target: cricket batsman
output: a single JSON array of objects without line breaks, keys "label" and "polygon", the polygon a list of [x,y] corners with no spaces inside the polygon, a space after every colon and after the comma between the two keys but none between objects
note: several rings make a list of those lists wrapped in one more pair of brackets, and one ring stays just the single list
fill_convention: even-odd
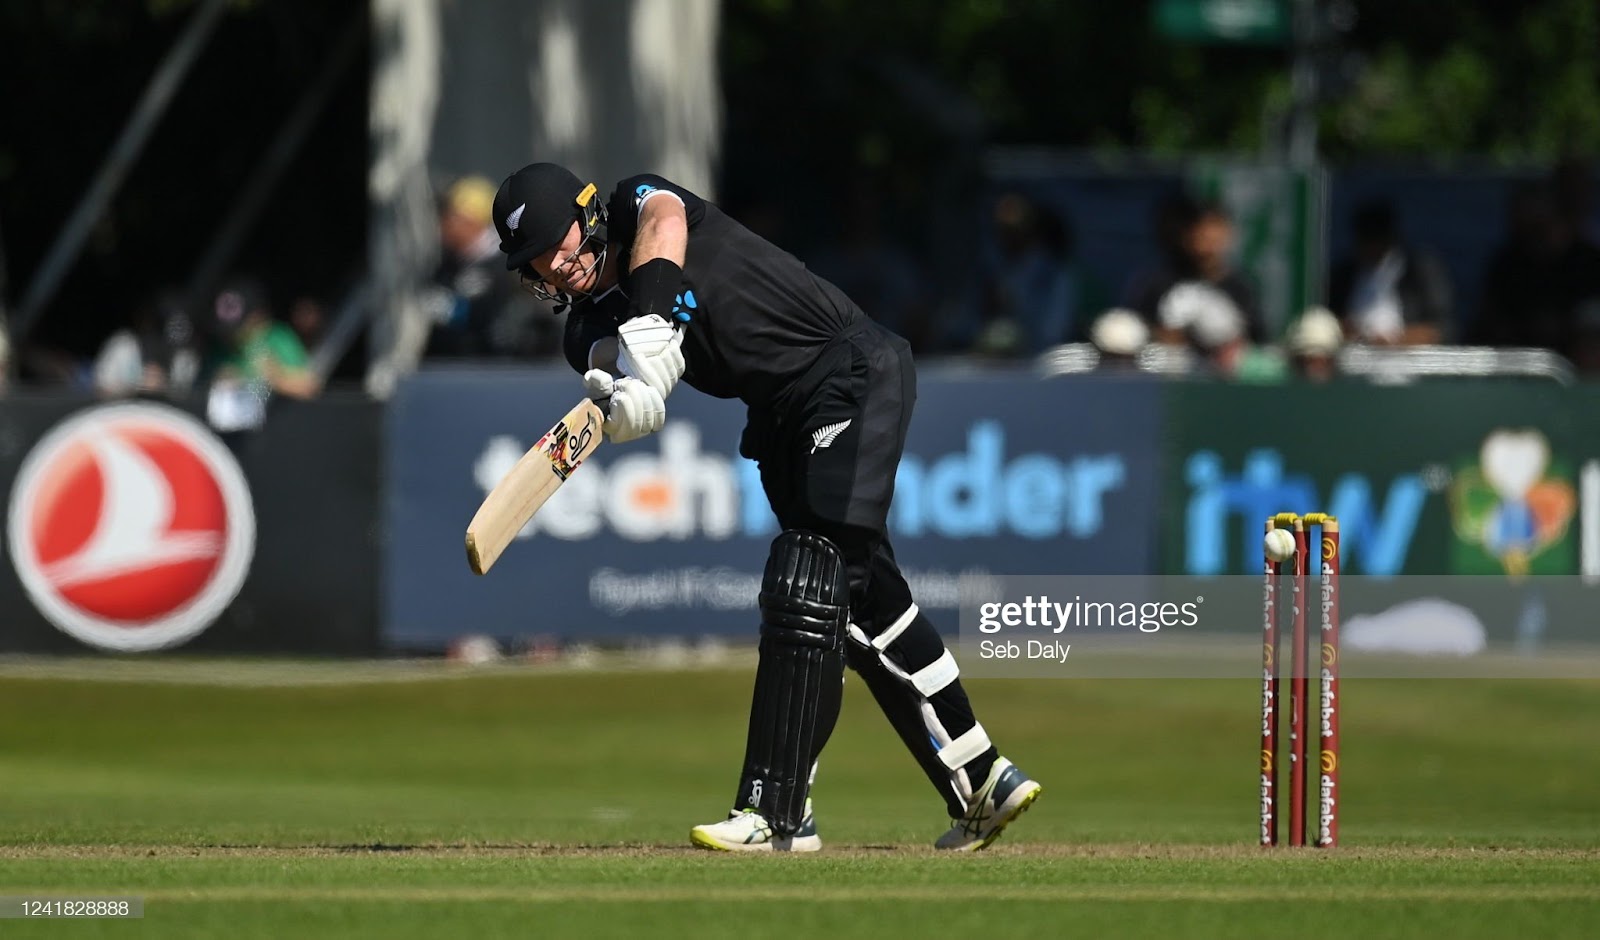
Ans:
[{"label": "cricket batsman", "polygon": [[680,381],[708,395],[743,400],[749,413],[739,452],[758,463],[763,489],[783,531],[771,544],[759,596],[760,642],[743,767],[728,818],[691,829],[694,846],[729,851],[817,851],[821,846],[809,792],[817,762],[840,712],[845,664],[859,673],[888,719],[944,800],[953,825],[935,843],[942,850],[982,850],[1037,798],[1041,786],[997,752],[960,682],[958,666],[936,629],[918,609],[887,538],[887,516],[917,389],[909,343],[868,317],[843,292],[703,199],[659,176],[643,174],[620,181],[603,206],[596,188],[555,163],[534,163],[504,179],[492,206],[502,251],[534,295],[570,309],[564,331],[564,354],[606,416],[603,431],[615,444],[639,439],[662,428],[668,399]]}]

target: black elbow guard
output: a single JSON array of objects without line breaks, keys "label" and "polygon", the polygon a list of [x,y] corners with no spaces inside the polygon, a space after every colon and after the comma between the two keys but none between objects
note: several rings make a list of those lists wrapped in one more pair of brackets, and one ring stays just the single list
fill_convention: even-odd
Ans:
[{"label": "black elbow guard", "polygon": [[667,320],[685,323],[690,321],[695,301],[680,266],[667,258],[654,258],[635,269],[630,273],[629,318],[652,315],[658,315]]}]

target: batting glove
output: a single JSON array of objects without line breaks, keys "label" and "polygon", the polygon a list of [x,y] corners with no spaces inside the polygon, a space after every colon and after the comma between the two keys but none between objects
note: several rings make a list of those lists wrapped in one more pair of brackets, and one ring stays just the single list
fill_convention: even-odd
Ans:
[{"label": "batting glove", "polygon": [[664,423],[665,415],[664,399],[652,387],[636,379],[625,376],[617,380],[604,370],[592,369],[583,376],[585,391],[588,397],[604,404],[607,417],[601,429],[613,443],[623,443],[638,439],[660,430]]},{"label": "batting glove", "polygon": [[618,362],[624,374],[647,384],[656,391],[661,399],[667,398],[685,371],[685,361],[681,348],[683,333],[660,315],[651,314],[634,318],[619,326],[617,336],[619,347]]}]

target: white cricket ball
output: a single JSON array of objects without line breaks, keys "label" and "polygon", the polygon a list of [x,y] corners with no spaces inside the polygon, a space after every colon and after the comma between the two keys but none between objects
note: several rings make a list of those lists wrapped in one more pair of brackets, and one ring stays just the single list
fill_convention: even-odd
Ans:
[{"label": "white cricket ball", "polygon": [[1289,529],[1275,528],[1265,534],[1264,543],[1264,550],[1266,557],[1275,562],[1288,561],[1295,554],[1295,540]]}]

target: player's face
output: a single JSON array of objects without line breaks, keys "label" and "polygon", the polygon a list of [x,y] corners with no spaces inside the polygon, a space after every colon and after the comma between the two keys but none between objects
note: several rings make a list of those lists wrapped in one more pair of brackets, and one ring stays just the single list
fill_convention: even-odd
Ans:
[{"label": "player's face", "polygon": [[551,289],[578,294],[586,294],[592,291],[599,276],[594,250],[583,237],[578,223],[574,222],[561,242],[552,249],[533,259],[530,263],[539,276]]}]

